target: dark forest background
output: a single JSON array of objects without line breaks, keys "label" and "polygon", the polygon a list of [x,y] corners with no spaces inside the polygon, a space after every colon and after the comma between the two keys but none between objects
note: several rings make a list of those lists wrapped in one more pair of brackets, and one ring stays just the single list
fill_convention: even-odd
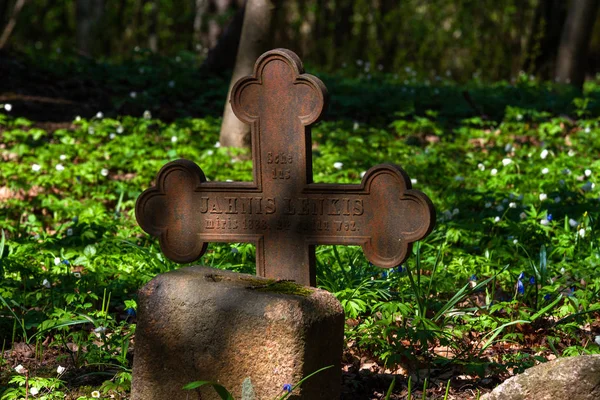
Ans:
[{"label": "dark forest background", "polygon": [[[522,72],[544,79],[555,80],[561,37],[564,41],[566,21],[575,8],[584,9],[579,15],[573,15],[575,27],[589,44],[588,57],[582,57],[578,69],[590,79],[600,70],[600,27],[598,23],[597,0],[284,0],[271,1],[276,9],[272,31],[273,47],[287,47],[297,52],[306,63],[325,71],[393,72],[410,68],[424,78],[451,77],[458,81],[481,79],[487,81],[508,80]],[[135,49],[144,49],[165,55],[187,52],[203,59],[209,55],[208,68],[219,71],[232,68],[236,52],[236,40],[225,42],[216,54],[210,54],[226,31],[239,36],[243,19],[244,0],[3,0],[0,4],[0,46],[15,50],[62,54],[72,53],[96,59],[118,61],[130,57]]]}]

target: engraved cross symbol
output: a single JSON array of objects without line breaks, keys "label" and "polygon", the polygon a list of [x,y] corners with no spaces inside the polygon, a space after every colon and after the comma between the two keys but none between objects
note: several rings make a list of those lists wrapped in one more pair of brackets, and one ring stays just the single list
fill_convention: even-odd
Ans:
[{"label": "engraved cross symbol", "polygon": [[239,80],[232,90],[232,107],[237,117],[251,125],[253,168],[253,182],[207,182],[202,170],[192,161],[176,160],[165,165],[158,174],[155,187],[142,192],[136,203],[136,216],[139,224],[148,233],[159,237],[161,248],[167,257],[181,263],[194,261],[203,255],[209,242],[250,242],[256,245],[256,275],[277,279],[289,279],[305,285],[315,285],[315,244],[344,244],[361,245],[368,260],[381,267],[388,268],[398,265],[406,259],[413,243],[429,234],[434,226],[435,211],[431,202],[422,192],[411,189],[410,177],[399,167],[392,164],[382,164],[369,169],[359,185],[318,184],[312,182],[311,136],[309,126],[319,119],[327,101],[327,90],[318,78],[304,73],[302,63],[296,54],[286,49],[276,49],[263,54],[256,62],[253,75]]}]

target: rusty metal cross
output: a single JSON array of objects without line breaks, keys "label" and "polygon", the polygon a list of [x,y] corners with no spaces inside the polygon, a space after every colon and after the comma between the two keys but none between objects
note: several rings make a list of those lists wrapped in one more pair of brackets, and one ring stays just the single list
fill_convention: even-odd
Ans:
[{"label": "rusty metal cross", "polygon": [[411,189],[410,177],[399,167],[392,164],[382,164],[369,169],[359,185],[318,184],[312,182],[312,166],[310,125],[319,119],[327,101],[327,89],[318,78],[304,73],[302,63],[296,54],[286,49],[276,49],[263,54],[256,62],[253,75],[239,80],[233,88],[231,97],[232,107],[237,117],[251,125],[253,168],[253,182],[207,182],[203,172],[195,163],[187,160],[176,160],[165,165],[157,175],[156,186],[142,193],[136,202],[136,215],[139,225],[148,233],[159,237],[161,249],[168,258],[181,263],[194,261],[203,255],[209,242],[250,242],[256,244],[256,275],[277,279],[289,279],[305,285],[315,285],[315,244],[361,245],[368,260],[380,267],[388,268],[401,264],[410,252],[412,243],[426,236],[433,229],[435,213],[432,203],[422,192]]}]

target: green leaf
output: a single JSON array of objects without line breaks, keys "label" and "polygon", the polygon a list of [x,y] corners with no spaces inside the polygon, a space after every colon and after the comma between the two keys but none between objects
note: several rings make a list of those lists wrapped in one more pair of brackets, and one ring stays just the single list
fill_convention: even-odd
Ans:
[{"label": "green leaf", "polygon": [[207,385],[212,386],[215,390],[222,400],[234,400],[234,399],[230,392],[223,386],[217,383],[208,381],[194,381],[183,386],[183,390],[191,390]]}]

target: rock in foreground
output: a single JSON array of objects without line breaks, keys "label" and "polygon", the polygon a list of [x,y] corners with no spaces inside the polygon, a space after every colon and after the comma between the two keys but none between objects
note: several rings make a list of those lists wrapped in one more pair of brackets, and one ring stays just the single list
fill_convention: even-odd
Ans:
[{"label": "rock in foreground", "polygon": [[600,355],[587,355],[575,357],[562,358],[530,368],[523,373],[510,378],[490,393],[482,397],[483,400],[600,400]]}]

